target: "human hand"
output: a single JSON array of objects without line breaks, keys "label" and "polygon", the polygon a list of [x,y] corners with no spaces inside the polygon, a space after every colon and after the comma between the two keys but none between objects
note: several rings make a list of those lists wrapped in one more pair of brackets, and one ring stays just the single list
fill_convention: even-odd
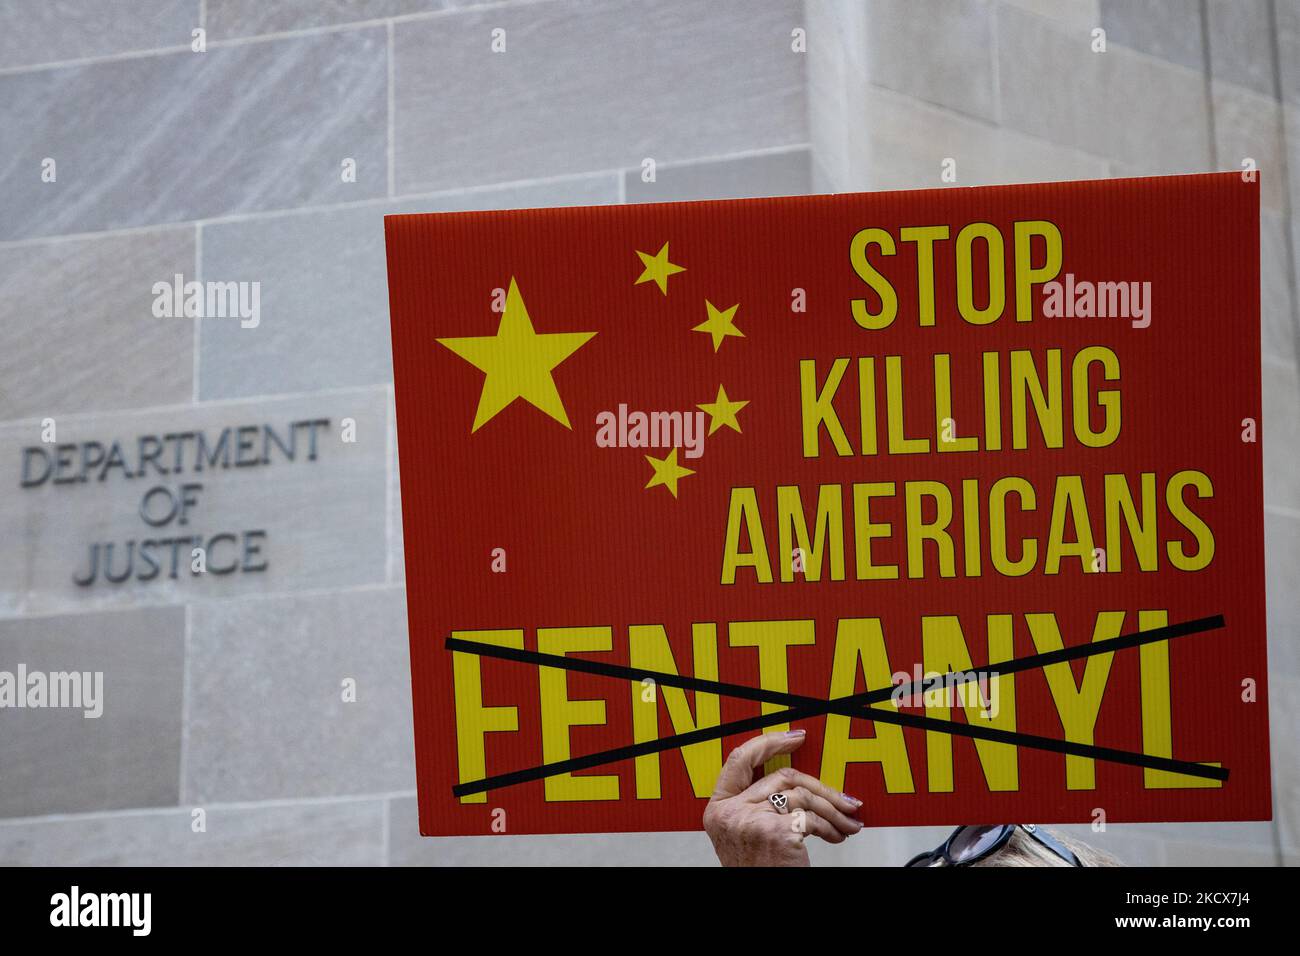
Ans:
[{"label": "human hand", "polygon": [[[802,745],[806,732],[797,730],[756,736],[732,751],[722,769],[714,793],[704,812],[704,827],[723,866],[809,866],[809,858],[803,842],[810,833],[837,845],[864,827],[854,816],[862,801],[834,790],[813,777],[787,767],[753,781],[754,771],[775,755],[791,753]],[[783,813],[770,800],[772,793],[783,793],[788,801]]]}]

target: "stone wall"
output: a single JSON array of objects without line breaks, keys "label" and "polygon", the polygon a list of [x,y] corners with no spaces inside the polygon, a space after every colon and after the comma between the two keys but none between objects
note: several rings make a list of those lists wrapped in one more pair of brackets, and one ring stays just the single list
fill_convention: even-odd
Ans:
[{"label": "stone wall", "polygon": [[[1249,155],[1263,171],[1263,352],[1270,663],[1276,823],[1116,826],[1087,838],[1133,862],[1296,862],[1300,857],[1300,764],[1293,741],[1299,719],[1300,393],[1297,371],[1295,204],[1300,197],[1300,3],[1295,0],[1104,2],[1093,0],[606,0],[277,0],[48,0],[0,3],[0,469],[0,665],[104,671],[108,708],[98,721],[60,710],[0,713],[0,863],[268,864],[711,863],[702,833],[422,840],[416,833],[401,531],[382,220],[387,213],[939,186],[942,160],[956,159],[957,186],[1236,168]],[[98,476],[70,462],[61,481],[20,488],[21,456],[52,420],[60,443],[113,443],[137,458],[143,438],[201,432],[209,450],[227,429],[233,463],[240,439],[327,419],[312,456],[301,438],[291,459],[271,446],[258,466],[194,469],[192,437],[185,472]],[[76,586],[93,542],[115,542],[193,533],[226,568],[247,531],[261,531],[266,569],[154,577]],[[185,278],[260,283],[260,324],[155,316],[153,285]],[[814,852],[816,863],[897,864],[943,831],[880,829]],[[201,484],[185,525],[150,526],[139,510],[151,485]],[[791,50],[793,29],[807,30],[808,53]],[[656,183],[640,178],[644,158],[659,164]],[[1107,53],[1090,50],[1095,28],[1106,30]],[[356,680],[356,703],[340,700],[346,678]],[[505,30],[506,52],[491,51],[493,30]],[[206,832],[193,832],[194,809],[205,810]]]}]

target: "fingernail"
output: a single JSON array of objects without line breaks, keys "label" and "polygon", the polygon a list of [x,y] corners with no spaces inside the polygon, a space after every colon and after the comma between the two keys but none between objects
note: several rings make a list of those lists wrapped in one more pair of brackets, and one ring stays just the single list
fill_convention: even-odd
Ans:
[{"label": "fingernail", "polygon": [[856,808],[862,805],[862,801],[846,793],[842,793],[841,796],[846,800],[853,804]]},{"label": "fingernail", "polygon": [[806,735],[806,731],[802,729],[795,730],[785,731],[785,736],[790,737],[802,737]]}]

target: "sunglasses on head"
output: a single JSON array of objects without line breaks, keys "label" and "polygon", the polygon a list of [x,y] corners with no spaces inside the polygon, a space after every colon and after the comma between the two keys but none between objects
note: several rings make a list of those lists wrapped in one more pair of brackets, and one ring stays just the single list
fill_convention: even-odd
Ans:
[{"label": "sunglasses on head", "polygon": [[1010,825],[993,825],[959,826],[941,846],[913,857],[905,867],[929,867],[941,860],[945,866],[969,866],[994,854],[1005,847],[1018,828],[1073,867],[1084,866],[1076,855],[1063,844],[1045,831],[1032,824]]}]

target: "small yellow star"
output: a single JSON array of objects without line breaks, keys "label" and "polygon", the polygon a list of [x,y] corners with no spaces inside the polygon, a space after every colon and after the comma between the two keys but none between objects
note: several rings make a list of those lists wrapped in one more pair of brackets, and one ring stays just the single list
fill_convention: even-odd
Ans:
[{"label": "small yellow star", "polygon": [[668,251],[669,243],[665,242],[663,246],[657,254],[652,256],[647,253],[637,250],[637,254],[645,267],[643,272],[634,284],[639,284],[649,281],[654,281],[664,295],[667,295],[668,276],[686,271],[684,267],[671,263],[668,258]]},{"label": "small yellow star", "polygon": [[566,427],[571,427],[551,372],[562,362],[594,336],[596,332],[580,332],[539,334],[535,332],[516,282],[512,276],[497,334],[493,336],[442,338],[438,342],[486,374],[471,432],[475,432],[518,398],[523,398]]},{"label": "small yellow star", "polygon": [[647,489],[660,485],[667,487],[674,497],[677,498],[677,484],[679,479],[695,473],[694,471],[678,465],[677,460],[677,448],[673,448],[665,458],[657,459],[649,455],[644,456],[655,472],[645,487]]},{"label": "small yellow star", "polygon": [[709,317],[707,321],[695,327],[693,331],[709,333],[712,337],[713,347],[717,353],[724,338],[728,336],[743,337],[745,336],[734,324],[733,317],[738,308],[737,304],[724,311],[718,309],[706,299],[706,305]]},{"label": "small yellow star", "polygon": [[724,425],[739,433],[741,429],[737,419],[737,413],[750,402],[746,401],[730,401],[722,385],[720,383],[715,402],[698,404],[697,407],[710,415],[710,425],[708,433],[710,436]]}]

